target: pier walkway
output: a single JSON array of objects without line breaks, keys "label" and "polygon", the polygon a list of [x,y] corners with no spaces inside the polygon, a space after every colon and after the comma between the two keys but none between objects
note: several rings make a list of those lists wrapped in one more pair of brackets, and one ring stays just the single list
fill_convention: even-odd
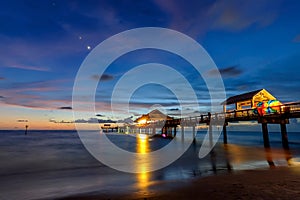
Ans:
[{"label": "pier walkway", "polygon": [[208,113],[200,116],[165,120],[160,121],[150,122],[145,125],[145,128],[153,128],[162,127],[162,134],[170,136],[176,136],[176,130],[180,125],[183,132],[185,127],[193,127],[193,133],[195,137],[195,127],[202,124],[207,124],[211,130],[212,122],[216,121],[220,121],[224,122],[223,127],[223,141],[226,145],[227,141],[227,132],[226,127],[229,122],[250,121],[256,121],[262,125],[262,130],[264,142],[264,147],[270,147],[269,140],[269,136],[268,131],[267,124],[279,124],[281,128],[282,140],[282,144],[285,149],[289,149],[287,133],[286,124],[289,124],[289,119],[294,118],[300,118],[300,101],[295,103],[287,103],[281,105],[277,107],[278,112],[270,114],[261,115],[253,109],[245,109],[230,111],[219,113]]}]

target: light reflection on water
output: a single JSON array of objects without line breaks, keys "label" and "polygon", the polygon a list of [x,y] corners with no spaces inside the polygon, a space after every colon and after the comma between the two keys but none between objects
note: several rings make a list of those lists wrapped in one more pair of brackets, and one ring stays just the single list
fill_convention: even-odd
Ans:
[{"label": "light reflection on water", "polygon": [[[155,181],[155,176],[163,174],[163,180],[188,179],[197,176],[203,176],[211,174],[215,174],[226,171],[230,172],[233,170],[242,170],[273,167],[280,166],[285,166],[296,165],[297,158],[293,158],[292,151],[278,148],[268,148],[248,146],[242,146],[234,144],[218,144],[210,153],[210,154],[203,159],[198,159],[196,155],[201,145],[201,142],[197,141],[189,148],[185,155],[170,166],[157,172],[146,172],[152,162],[147,155],[151,150],[150,141],[154,141],[146,135],[141,134],[136,136],[136,152],[143,155],[143,161],[138,160],[135,164],[142,173],[136,173],[137,186],[137,190],[149,192],[151,181]],[[194,153],[194,157],[190,155]]]},{"label": "light reflection on water", "polygon": [[148,139],[149,139],[148,135],[142,134],[138,134],[136,138],[137,147],[136,152],[138,153],[145,154],[149,152],[151,152],[151,150],[149,146],[149,142]]},{"label": "light reflection on water", "polygon": [[269,148],[248,147],[231,144],[226,144],[228,145],[224,145],[224,149],[227,153],[231,165],[235,170],[248,169],[262,168],[269,167],[284,166],[297,165],[292,156],[292,152],[290,150]]},{"label": "light reflection on water", "polygon": [[136,145],[137,147],[136,152],[141,154],[141,155],[143,158],[143,162],[137,161],[135,164],[138,169],[141,173],[136,173],[137,182],[137,186],[140,190],[145,191],[147,191],[147,189],[149,182],[149,176],[150,174],[147,169],[149,169],[151,162],[150,157],[145,154],[151,152],[151,150],[149,146],[149,139],[147,135],[143,134],[139,134],[136,138]]}]

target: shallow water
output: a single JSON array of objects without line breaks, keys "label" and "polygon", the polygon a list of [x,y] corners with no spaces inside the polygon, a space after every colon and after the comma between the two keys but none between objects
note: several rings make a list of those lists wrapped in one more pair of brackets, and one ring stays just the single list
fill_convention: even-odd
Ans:
[{"label": "shallow water", "polygon": [[[184,155],[170,165],[157,171],[132,174],[117,171],[106,166],[92,157],[84,147],[75,131],[31,131],[25,136],[23,131],[0,131],[0,199],[34,199],[55,198],[84,193],[95,192],[105,194],[123,192],[149,193],[159,190],[164,190],[164,187],[176,187],[173,182],[177,180],[188,180],[198,177],[247,169],[264,168],[291,165],[300,161],[300,133],[289,133],[290,151],[281,149],[281,133],[270,133],[271,150],[263,148],[262,134],[258,132],[228,132],[228,145],[222,145],[222,136],[212,152],[203,159],[199,159],[198,154],[205,132],[198,132],[196,142],[191,145]],[[139,138],[128,135],[107,134],[110,140],[121,148],[132,152],[147,153],[161,148],[170,142],[170,140],[161,138],[144,138],[142,144]],[[139,163],[138,168],[144,164]]]}]

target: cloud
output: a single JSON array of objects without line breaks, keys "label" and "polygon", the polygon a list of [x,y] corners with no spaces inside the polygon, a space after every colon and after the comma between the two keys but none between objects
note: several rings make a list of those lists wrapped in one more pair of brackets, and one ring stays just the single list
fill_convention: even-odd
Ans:
[{"label": "cloud", "polygon": [[214,76],[218,74],[218,71],[222,76],[224,78],[232,77],[236,77],[242,74],[242,70],[237,66],[239,65],[234,65],[232,66],[228,66],[228,67],[217,70],[217,69],[210,70],[207,75]]},{"label": "cloud", "polygon": [[56,123],[57,121],[54,119],[49,119],[49,123],[50,122]]},{"label": "cloud", "polygon": [[9,82],[4,85],[0,85],[1,95],[5,97],[3,100],[4,104],[24,107],[40,109],[57,109],[61,105],[70,105],[72,97],[67,95],[70,93],[69,80],[59,79],[61,80],[32,81],[28,82]]},{"label": "cloud", "polygon": [[73,122],[78,123],[93,123],[91,124],[98,123],[113,123],[117,122],[109,119],[106,119],[108,120],[94,118],[90,118],[88,119],[78,119]]},{"label": "cloud", "polygon": [[101,119],[97,121],[100,123],[115,123],[118,121],[111,120],[109,119],[105,120]]},{"label": "cloud", "polygon": [[179,111],[181,109],[177,108],[171,108],[166,110],[170,111]]},{"label": "cloud", "polygon": [[4,77],[0,77],[0,80],[5,80],[5,78]]},{"label": "cloud", "polygon": [[174,29],[185,33],[192,36],[198,36],[202,34],[207,32],[209,25],[212,21],[206,15],[207,10],[210,10],[211,4],[204,1],[195,1],[192,3],[187,3],[184,1],[171,1],[165,0],[163,1],[159,0],[154,1],[160,8],[162,10],[167,14],[168,24],[168,28]]},{"label": "cloud", "polygon": [[276,60],[266,64],[254,68],[254,70],[247,70],[240,76],[232,78],[224,79],[224,83],[226,87],[226,93],[227,97],[237,95],[242,93],[264,88],[277,98],[280,102],[286,102],[299,101],[300,97],[300,92],[298,88],[300,84],[298,73],[300,64],[300,54],[294,54],[296,55],[281,57]]},{"label": "cloud", "polygon": [[212,24],[212,29],[219,29],[231,31],[239,31],[247,28],[253,25],[255,25],[263,27],[271,24],[276,18],[279,12],[280,4],[279,0],[276,2],[268,0],[262,0],[258,2],[254,1],[245,1],[242,3],[238,0],[220,0],[222,1],[217,1],[213,4],[208,12],[209,16],[213,17]]},{"label": "cloud", "polygon": [[64,121],[66,120],[57,121],[53,119],[50,119],[49,122],[55,123],[59,123],[63,124],[67,123],[65,124],[74,123],[73,121]]},{"label": "cloud", "polygon": [[242,3],[238,0],[234,0],[204,1],[193,1],[193,3],[187,3],[184,1],[170,1],[166,0],[164,1],[156,0],[155,2],[164,12],[168,14],[169,23],[168,27],[185,33],[193,37],[198,37],[203,35],[212,30],[223,30],[232,32],[244,30],[252,26],[263,27],[267,26],[273,23],[279,13],[280,5],[280,1],[265,0],[257,1],[243,1]]},{"label": "cloud", "polygon": [[[172,107],[180,105],[178,104],[180,103],[173,101],[175,102],[171,102],[172,100],[161,99],[157,101],[154,99],[147,99],[147,102],[146,102],[142,100],[134,100],[130,101],[130,105],[131,107],[140,108],[149,108],[154,105],[157,104],[161,105],[159,106],[168,107]],[[182,104],[183,106],[185,102],[183,102]],[[126,103],[127,102],[124,102],[124,106]]]},{"label": "cloud", "polygon": [[6,67],[10,68],[14,68],[27,70],[42,71],[46,72],[50,71],[50,69],[46,67],[37,66],[33,66],[19,65],[6,65]]},{"label": "cloud", "polygon": [[114,76],[109,74],[104,74],[100,77],[99,75],[94,75],[91,77],[93,80],[100,81],[98,80],[103,81],[109,81],[114,79]]},{"label": "cloud", "polygon": [[17,120],[17,122],[28,122],[28,120],[24,119],[21,119]]},{"label": "cloud", "polygon": [[[116,121],[119,123],[128,123],[129,124],[133,122],[132,118],[134,117],[132,116],[121,120]],[[139,114],[138,116],[140,116]]]},{"label": "cloud", "polygon": [[237,67],[239,66],[234,65],[236,66],[231,66],[224,68],[220,69],[220,72],[222,76],[227,77],[234,77],[238,76],[242,74],[242,70]]},{"label": "cloud", "polygon": [[72,110],[72,107],[70,106],[62,106],[64,107],[60,107],[57,109],[66,110]]},{"label": "cloud", "polygon": [[70,102],[69,100],[55,99],[45,99],[44,97],[36,95],[22,94],[18,94],[6,93],[6,95],[3,99],[3,101],[6,105],[22,107],[30,108],[40,110],[58,109],[57,106],[57,105],[64,104],[69,104]]},{"label": "cloud", "polygon": [[99,81],[100,77],[99,75],[92,75],[91,78],[92,80]]},{"label": "cloud", "polygon": [[293,42],[298,43],[300,42],[300,34],[296,36],[293,40]]},{"label": "cloud", "polygon": [[78,119],[73,122],[77,123],[99,123],[97,118],[89,118],[88,120],[84,119]]},{"label": "cloud", "polygon": [[63,87],[58,88],[57,85],[60,84],[67,82],[64,80],[42,80],[44,81],[39,81],[21,82],[16,82],[11,84],[6,87],[6,89],[11,89],[15,90],[15,93],[21,92],[23,93],[28,91],[29,92],[37,91],[37,92],[56,91],[61,90]]},{"label": "cloud", "polygon": [[108,81],[113,79],[114,77],[112,75],[106,74],[104,74],[102,75],[100,80],[103,81]]},{"label": "cloud", "polygon": [[6,98],[4,96],[0,96],[0,99]]}]

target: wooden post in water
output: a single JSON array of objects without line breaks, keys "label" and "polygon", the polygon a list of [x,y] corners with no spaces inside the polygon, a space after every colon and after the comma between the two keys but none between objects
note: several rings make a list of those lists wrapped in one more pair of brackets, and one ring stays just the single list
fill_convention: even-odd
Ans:
[{"label": "wooden post in water", "polygon": [[27,135],[28,125],[26,125],[25,128],[25,135]]},{"label": "wooden post in water", "polygon": [[181,125],[181,136],[182,142],[184,139],[184,127],[185,126]]},{"label": "wooden post in water", "polygon": [[210,121],[209,126],[209,138],[210,146],[214,145],[213,144],[213,140],[212,129],[212,125]]},{"label": "wooden post in water", "polygon": [[268,130],[267,123],[262,123],[262,130],[263,134],[264,146],[265,148],[269,148],[270,147],[269,138]]},{"label": "wooden post in water", "polygon": [[175,138],[177,133],[176,130],[176,125],[174,128],[174,136]]},{"label": "wooden post in water", "polygon": [[281,128],[282,143],[283,148],[285,149],[289,149],[289,146],[287,133],[286,124],[284,123],[282,123],[280,124]]},{"label": "wooden post in water", "polygon": [[226,144],[227,144],[227,135],[226,122],[225,122],[223,126],[223,143]]}]

